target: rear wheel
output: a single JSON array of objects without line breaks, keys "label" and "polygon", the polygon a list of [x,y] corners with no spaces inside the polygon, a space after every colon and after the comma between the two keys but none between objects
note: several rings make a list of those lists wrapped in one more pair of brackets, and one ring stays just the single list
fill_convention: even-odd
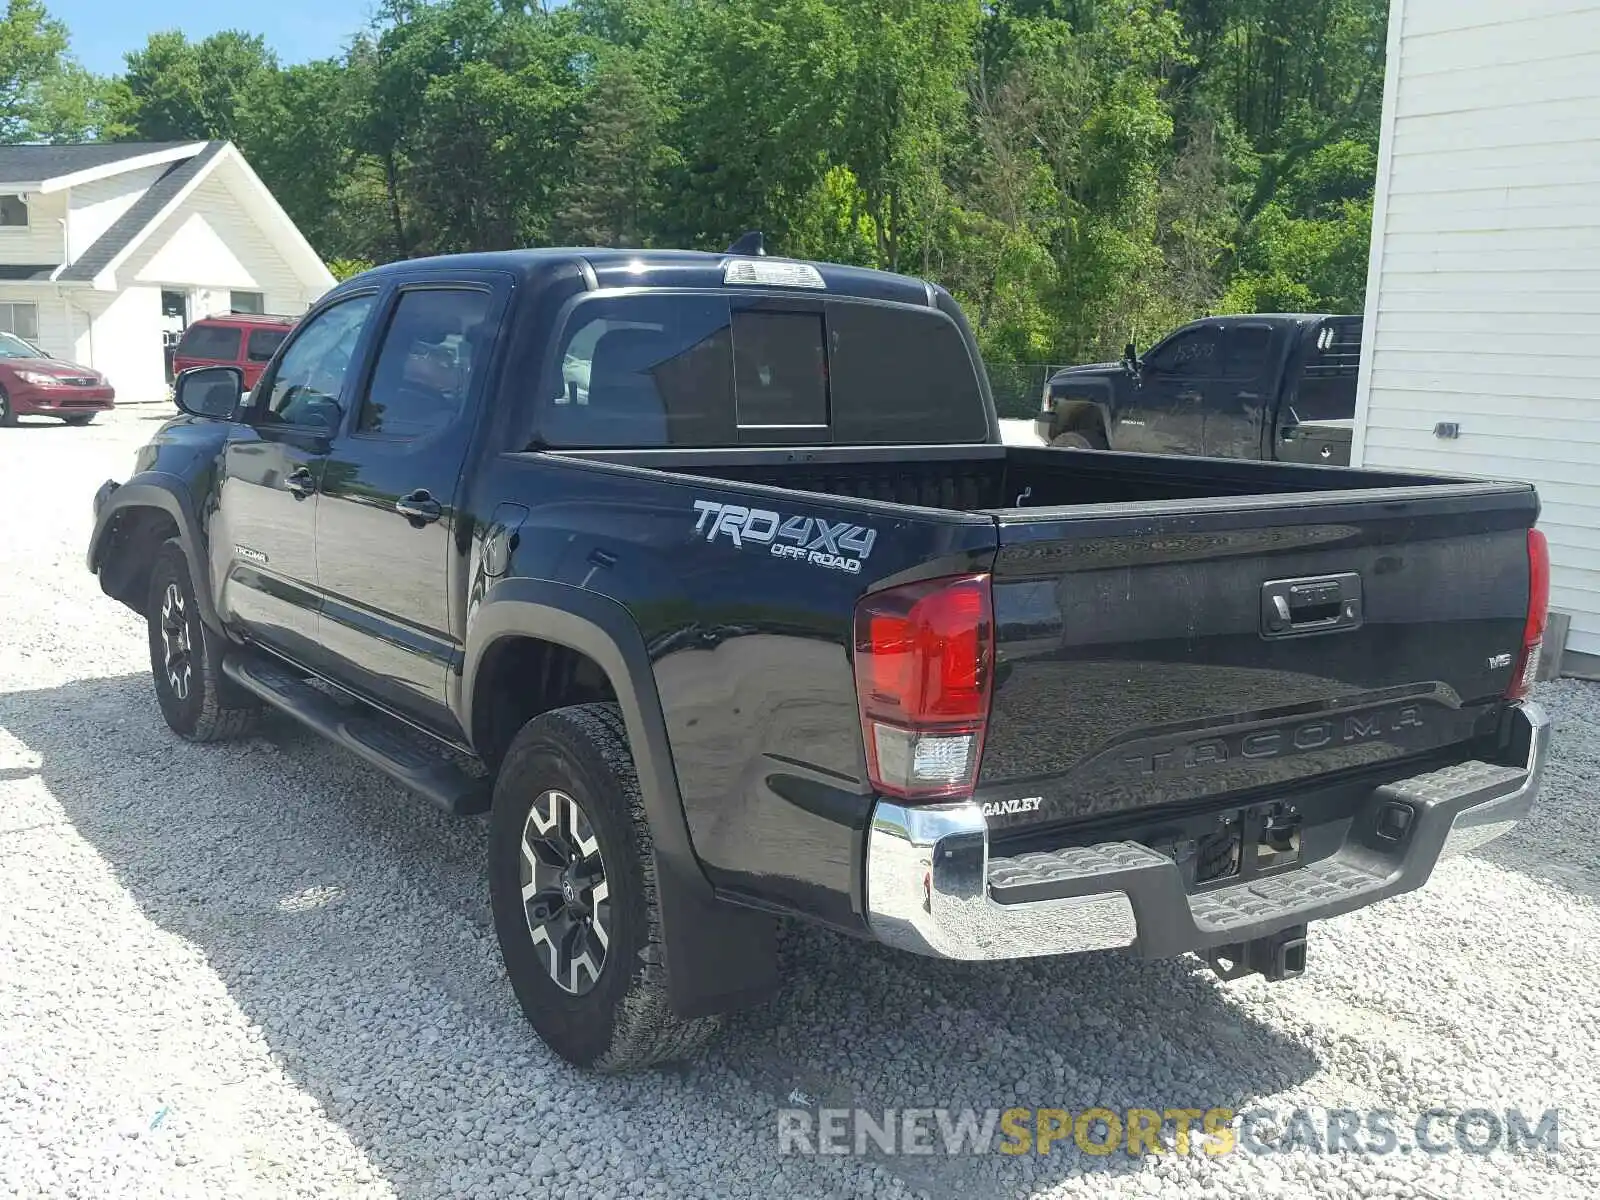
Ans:
[{"label": "rear wheel", "polygon": [[157,699],[165,720],[174,731],[190,741],[205,742],[239,736],[247,731],[259,707],[221,672],[221,640],[206,626],[199,613],[186,558],[178,541],[170,539],[161,546],[151,570],[146,606],[152,673]]},{"label": "rear wheel", "polygon": [[657,902],[652,842],[620,713],[615,704],[597,703],[560,708],[530,720],[513,739],[497,777],[491,818],[489,875],[496,931],[511,984],[527,1019],[552,1050],[575,1065],[616,1073],[681,1058],[699,1049],[719,1027],[715,1017],[685,1020],[673,1014],[668,997],[666,952]]},{"label": "rear wheel", "polygon": [[1089,425],[1076,427],[1058,435],[1050,444],[1055,447],[1103,450],[1108,449],[1108,442],[1103,432],[1098,425]]}]

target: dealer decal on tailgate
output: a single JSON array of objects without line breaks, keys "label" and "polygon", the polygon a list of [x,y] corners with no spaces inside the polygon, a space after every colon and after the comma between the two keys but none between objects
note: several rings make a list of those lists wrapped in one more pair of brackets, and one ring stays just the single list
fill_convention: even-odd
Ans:
[{"label": "dealer decal on tailgate", "polygon": [[785,518],[778,512],[697,499],[693,505],[698,514],[694,530],[710,542],[725,536],[737,547],[744,548],[747,543],[768,547],[772,556],[792,559],[848,573],[859,573],[863,562],[869,557],[877,536],[876,530],[846,522],[834,523],[820,518],[793,516]]}]

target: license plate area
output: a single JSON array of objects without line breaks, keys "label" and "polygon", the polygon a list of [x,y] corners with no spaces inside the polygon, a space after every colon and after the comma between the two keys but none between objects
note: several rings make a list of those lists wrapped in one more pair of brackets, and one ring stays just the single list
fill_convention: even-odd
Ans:
[{"label": "license plate area", "polygon": [[1237,809],[1217,815],[1211,828],[1188,830],[1188,835],[1159,848],[1171,855],[1181,871],[1187,891],[1194,893],[1279,873],[1300,865],[1302,852],[1302,815],[1297,806],[1286,802],[1270,802]]}]

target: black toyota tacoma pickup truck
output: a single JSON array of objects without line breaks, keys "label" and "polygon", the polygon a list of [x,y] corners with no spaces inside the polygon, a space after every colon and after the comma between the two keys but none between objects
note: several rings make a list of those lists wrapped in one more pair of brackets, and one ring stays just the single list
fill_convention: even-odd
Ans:
[{"label": "black toyota tacoma pickup truck", "polygon": [[980,961],[1130,947],[1148,957],[1197,951],[1225,975],[1303,970],[1306,924],[1422,885],[1439,859],[1497,836],[1525,814],[1539,785],[1550,727],[1526,696],[1544,623],[1547,564],[1531,487],[1344,469],[1004,446],[973,337],[952,298],[920,280],[839,266],[699,252],[539,250],[401,262],[343,282],[306,315],[247,396],[235,367],[196,368],[177,381],[178,415],[139,452],[132,476],[101,488],[88,562],[105,592],[147,616],[156,700],[176,733],[200,741],[241,734],[262,705],[284,711],[453,813],[488,810],[493,918],[511,983],[530,1021],[555,1051],[576,1063],[617,1070],[688,1053],[726,1013],[774,989],[776,920],[796,916],[919,954]]},{"label": "black toyota tacoma pickup truck", "polygon": [[1048,445],[1335,465],[1349,464],[1363,323],[1359,316],[1304,314],[1262,314],[1206,318],[1181,327],[1140,357],[1130,342],[1120,362],[1067,367],[1055,373],[1045,385],[1034,430]]}]

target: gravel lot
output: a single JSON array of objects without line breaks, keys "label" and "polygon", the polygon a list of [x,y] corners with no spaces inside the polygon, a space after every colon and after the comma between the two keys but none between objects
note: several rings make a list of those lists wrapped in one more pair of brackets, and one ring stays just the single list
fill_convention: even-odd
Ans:
[{"label": "gravel lot", "polygon": [[[741,1016],[701,1064],[624,1080],[587,1077],[552,1058],[521,1021],[501,972],[485,897],[482,820],[451,822],[342,753],[280,722],[242,745],[190,747],[167,732],[150,693],[142,622],[101,595],[82,565],[93,487],[126,471],[166,408],[129,408],[84,430],[38,423],[0,433],[0,790],[0,1195],[109,1197],[888,1196],[1487,1196],[1590,1197],[1600,1193],[1600,1044],[1595,993],[1600,981],[1599,686],[1567,682],[1543,689],[1559,720],[1557,759],[1536,818],[1502,841],[1444,867],[1425,891],[1313,928],[1308,976],[1291,984],[1217,983],[1192,960],[1147,962],[1117,954],[979,969],[912,959],[804,929],[785,935],[786,994],[767,1008]],[[1411,1117],[1430,1107],[1560,1109],[1560,1151],[1418,1154],[1083,1155],[1065,1143],[1048,1156],[807,1157],[779,1155],[776,1111],[795,1095],[814,1105],[919,1106],[1381,1107]]]}]

